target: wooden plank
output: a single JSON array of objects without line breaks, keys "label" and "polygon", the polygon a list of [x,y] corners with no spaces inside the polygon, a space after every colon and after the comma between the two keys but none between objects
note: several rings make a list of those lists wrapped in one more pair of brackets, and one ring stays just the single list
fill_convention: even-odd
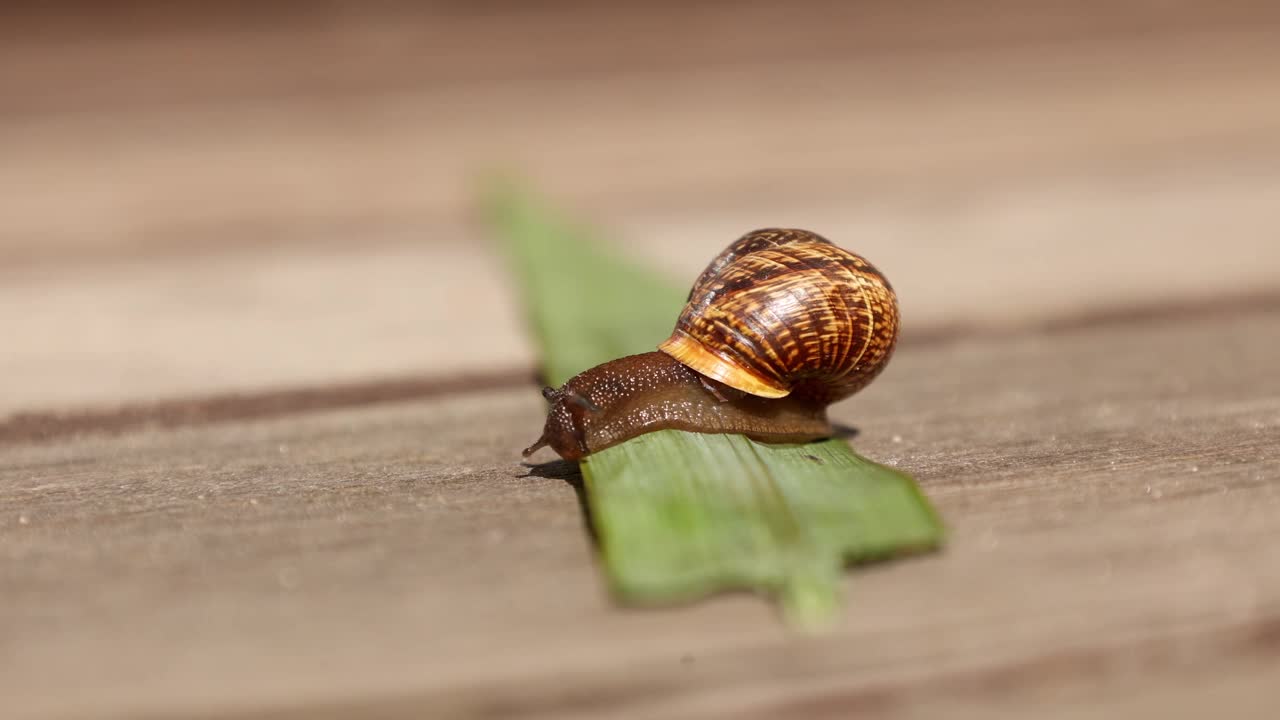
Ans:
[{"label": "wooden plank", "polygon": [[483,250],[461,244],[393,245],[358,250],[338,248],[164,256],[100,266],[76,265],[16,273],[0,283],[0,320],[9,341],[0,358],[0,415],[24,411],[81,409],[232,392],[265,392],[376,380],[441,378],[448,374],[529,373],[533,360],[520,332],[515,299],[495,258]]},{"label": "wooden plank", "polygon": [[[462,374],[525,376],[535,363],[507,277],[475,227],[444,224],[423,235],[368,231],[365,246],[347,246],[348,234],[333,230],[333,243],[161,253],[106,263],[62,262],[0,270],[0,323],[7,335],[0,357],[0,421],[15,412],[74,412],[214,395],[320,389],[330,383],[438,380]],[[1155,306],[1192,310],[1251,299],[1274,308],[1280,286],[1280,243],[1274,242],[1275,208],[1280,206],[1280,184],[1204,173],[1137,186],[1125,181],[1060,182],[1033,189],[990,191],[980,200],[941,206],[908,202],[840,208],[825,202],[710,208],[695,214],[652,211],[611,215],[613,234],[638,258],[690,283],[708,260],[739,234],[759,226],[793,224],[817,230],[872,259],[890,277],[902,298],[905,343],[932,336],[1019,328],[1076,316]],[[432,234],[454,240],[431,242]]]},{"label": "wooden plank", "polygon": [[[0,9],[0,91],[14,113],[49,113],[180,104],[220,105],[264,97],[366,94],[415,88],[641,72],[679,73],[689,68],[731,64],[763,65],[855,56],[862,60],[953,52],[985,52],[1103,40],[1137,42],[1180,34],[1276,26],[1280,15],[1271,4],[1234,0],[1207,5],[1193,0],[1165,0],[1156,8],[1136,0],[1045,1],[1031,8],[1015,0],[979,0],[962,9],[942,0],[902,4],[884,0],[852,4],[831,0],[805,0],[783,7],[766,0],[616,3],[607,6],[576,0],[531,4],[513,1],[408,3],[389,2],[318,6],[295,0],[264,5],[246,0],[228,0],[215,8],[203,3],[135,0],[108,8],[84,0],[59,5],[9,4]],[[421,62],[426,49],[432,62]]]},{"label": "wooden plank", "polygon": [[212,717],[312,717],[380,713],[584,718],[633,716],[842,717],[855,710],[922,718],[943,708],[960,716],[1116,713],[1162,718],[1210,708],[1233,717],[1266,717],[1280,655],[1280,571],[1271,553],[1280,534],[1280,376],[1275,371],[1280,322],[1273,312],[1232,315],[903,348],[884,377],[836,413],[861,431],[855,442],[865,454],[916,473],[952,528],[951,546],[942,554],[851,575],[848,613],[832,635],[789,636],[759,601],[738,595],[670,611],[624,612],[603,595],[566,466],[522,469],[516,455],[540,423],[540,404],[531,389],[243,422],[0,448],[0,692],[12,717],[97,717],[196,714]]},{"label": "wooden plank", "polygon": [[[299,20],[296,34],[279,14],[247,12],[243,28],[227,20],[182,26],[181,15],[130,30],[129,15],[39,32],[11,22],[13,37],[0,44],[0,95],[9,104],[0,117],[0,259],[87,258],[172,247],[311,243],[345,227],[343,241],[357,246],[386,231],[429,237],[433,223],[457,223],[466,216],[473,176],[495,166],[514,167],[592,210],[743,208],[762,198],[788,207],[820,199],[828,208],[966,203],[993,185],[1020,188],[1043,179],[1131,178],[1139,187],[1210,164],[1226,177],[1245,175],[1276,187],[1280,108],[1270,71],[1280,53],[1280,17],[1265,3],[1123,5],[1099,15],[1062,2],[1056,12],[1013,10],[1019,3],[998,4],[989,15],[937,5],[928,10],[822,2],[813,13],[769,4],[710,4],[690,10],[686,23],[640,4],[615,17],[574,7],[491,14],[416,15],[409,11],[344,18],[322,13]],[[630,33],[592,32],[590,23],[612,20]]]}]

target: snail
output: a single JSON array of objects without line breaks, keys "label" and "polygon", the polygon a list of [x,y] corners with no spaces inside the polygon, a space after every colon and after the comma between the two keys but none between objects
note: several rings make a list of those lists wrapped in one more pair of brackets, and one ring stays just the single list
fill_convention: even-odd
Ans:
[{"label": "snail", "polygon": [[695,281],[671,336],[656,351],[615,359],[580,373],[559,388],[542,390],[550,406],[542,437],[524,451],[525,458],[546,445],[571,462],[644,433],[661,429],[741,434],[762,442],[805,442],[833,435],[826,406],[855,394],[881,372],[893,353],[898,333],[897,297],[885,277],[869,262],[814,233],[797,229],[760,229],[744,235],[719,254]]}]

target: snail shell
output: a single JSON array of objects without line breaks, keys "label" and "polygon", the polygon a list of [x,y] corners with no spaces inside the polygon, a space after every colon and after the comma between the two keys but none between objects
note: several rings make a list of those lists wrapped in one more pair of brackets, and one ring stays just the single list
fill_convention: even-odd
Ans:
[{"label": "snail shell", "polygon": [[869,383],[886,365],[897,342],[899,313],[896,296],[886,278],[869,262],[814,233],[796,229],[764,229],[747,234],[724,250],[697,279],[671,337],[660,345],[660,349],[701,374],[748,393],[772,399],[794,393],[828,404],[846,398]]},{"label": "snail shell", "polygon": [[716,257],[696,281],[671,337],[655,352],[621,358],[582,372],[557,389],[546,388],[543,394],[551,404],[542,436],[524,452],[525,456],[548,444],[565,459],[575,460],[647,432],[666,428],[697,432],[742,434],[764,442],[802,442],[832,435],[826,406],[855,393],[881,372],[893,352],[899,327],[896,295],[883,275],[864,259],[811,232],[794,229],[765,229],[746,234]]}]

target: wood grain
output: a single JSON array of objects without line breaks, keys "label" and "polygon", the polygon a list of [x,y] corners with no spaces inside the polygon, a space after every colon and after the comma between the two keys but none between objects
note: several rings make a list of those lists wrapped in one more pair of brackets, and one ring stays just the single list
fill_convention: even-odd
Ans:
[{"label": "wood grain", "polygon": [[859,707],[905,717],[944,705],[973,715],[989,709],[1025,713],[1051,702],[1064,717],[1073,708],[1135,706],[1153,712],[1178,709],[1189,676],[1209,692],[1211,679],[1245,688],[1234,707],[1255,709],[1280,656],[1280,572],[1270,558],[1280,525],[1280,377],[1273,371],[1280,320],[1268,312],[1221,322],[1170,322],[902,350],[882,379],[836,414],[862,431],[855,443],[863,452],[916,474],[951,526],[951,544],[943,554],[850,576],[847,614],[829,636],[791,637],[758,599],[736,596],[672,611],[627,612],[603,596],[573,488],[558,465],[533,476],[515,460],[539,425],[540,404],[532,389],[281,418],[0,449],[0,583],[6,595],[0,692],[18,716],[101,717],[196,713],[211,717],[306,717],[359,714],[583,717],[717,715],[774,717],[783,711],[837,717]]},{"label": "wood grain", "polygon": [[[591,211],[740,209],[762,198],[781,207],[820,199],[834,207],[926,202],[945,205],[984,190],[1061,178],[1132,178],[1141,187],[1205,162],[1276,185],[1280,100],[1269,90],[1279,57],[1280,15],[1267,3],[1139,3],[1055,4],[1037,12],[1010,12],[1013,2],[959,12],[942,2],[916,8],[824,2],[796,12],[770,4],[705,3],[665,15],[642,5],[611,11],[574,5],[561,12],[394,12],[230,13],[220,22],[150,9],[143,23],[93,14],[85,25],[9,22],[1,45],[0,184],[0,251],[15,256],[94,258],[139,248],[304,242],[348,228],[346,243],[363,244],[368,233],[451,237],[428,231],[430,223],[457,222],[467,212],[472,178],[492,168],[514,168]],[[95,21],[120,30],[105,35]]]}]

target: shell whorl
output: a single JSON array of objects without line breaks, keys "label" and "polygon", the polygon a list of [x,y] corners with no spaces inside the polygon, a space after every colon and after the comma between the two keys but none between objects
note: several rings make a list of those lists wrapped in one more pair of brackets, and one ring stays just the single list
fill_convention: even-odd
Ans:
[{"label": "shell whorl", "polygon": [[883,369],[894,349],[898,332],[897,297],[885,277],[866,260],[811,232],[795,229],[762,229],[744,235],[713,260],[696,281],[671,337],[658,348],[700,373],[745,392],[763,397],[782,397],[792,393],[826,403],[838,401],[861,389]]}]

